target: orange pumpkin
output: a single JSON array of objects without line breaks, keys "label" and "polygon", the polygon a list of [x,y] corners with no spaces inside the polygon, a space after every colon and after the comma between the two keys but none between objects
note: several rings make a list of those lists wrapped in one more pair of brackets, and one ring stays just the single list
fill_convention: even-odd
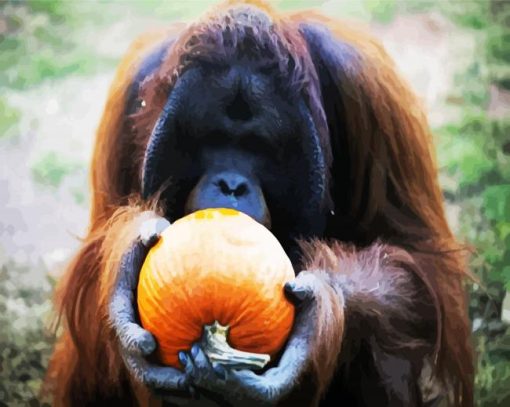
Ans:
[{"label": "orange pumpkin", "polygon": [[270,231],[243,213],[229,209],[206,209],[191,214],[175,222],[163,232],[159,241],[149,252],[140,272],[138,288],[138,305],[142,326],[154,335],[158,343],[157,354],[162,363],[179,368],[178,351],[188,351],[194,343],[201,340],[211,361],[242,367],[262,367],[269,359],[267,355],[275,355],[285,343],[293,323],[295,309],[284,296],[283,285],[294,278],[294,271],[289,259],[278,241]]}]

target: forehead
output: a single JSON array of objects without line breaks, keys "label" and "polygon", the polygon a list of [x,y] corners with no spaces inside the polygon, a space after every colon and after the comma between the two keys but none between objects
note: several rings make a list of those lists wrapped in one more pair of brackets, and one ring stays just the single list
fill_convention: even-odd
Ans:
[{"label": "forehead", "polygon": [[170,98],[178,99],[176,114],[182,126],[189,129],[194,129],[199,132],[219,131],[234,135],[251,133],[269,137],[276,135],[282,135],[293,132],[296,115],[295,103],[292,97],[279,89],[278,80],[275,76],[261,72],[248,64],[235,64],[218,68],[206,64],[205,66],[196,66],[186,70],[177,82],[175,87],[171,93]]},{"label": "forehead", "polygon": [[178,48],[180,52],[180,67],[185,70],[188,65],[196,63],[209,64],[216,67],[238,65],[243,65],[258,69],[279,73],[282,81],[300,73],[300,68],[303,64],[298,61],[305,51],[299,33],[290,27],[284,27],[279,23],[274,22],[269,13],[257,7],[250,5],[242,4],[221,10],[217,13],[207,16],[191,26],[178,40]]}]

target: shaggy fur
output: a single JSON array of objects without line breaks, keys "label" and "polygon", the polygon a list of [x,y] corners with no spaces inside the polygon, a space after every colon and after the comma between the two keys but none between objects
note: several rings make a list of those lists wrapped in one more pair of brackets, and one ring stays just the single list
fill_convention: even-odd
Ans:
[{"label": "shaggy fur", "polygon": [[[49,366],[47,385],[54,395],[56,405],[68,406],[117,402],[146,405],[152,397],[131,379],[120,358],[115,335],[108,321],[107,303],[121,254],[128,246],[149,206],[142,201],[140,190],[144,152],[152,129],[178,76],[196,60],[229,61],[229,55],[251,52],[253,60],[282,79],[282,90],[304,95],[319,134],[329,172],[329,191],[335,214],[329,218],[325,236],[301,243],[303,258],[301,269],[319,276],[316,322],[318,335],[314,337],[309,371],[315,400],[339,397],[349,405],[370,404],[370,393],[383,394],[389,405],[422,405],[418,381],[425,359],[431,360],[433,376],[441,382],[453,406],[473,406],[473,363],[463,281],[467,274],[463,248],[457,243],[446,221],[433,153],[432,140],[423,110],[381,46],[374,39],[340,22],[309,12],[290,15],[277,14],[262,2],[232,0],[216,8],[190,26],[174,26],[169,30],[140,38],[121,63],[111,89],[98,132],[92,165],[92,205],[90,228],[58,288],[56,305],[64,330]],[[136,97],[139,105],[128,114],[125,104],[137,71],[145,57],[162,44],[166,47],[159,65],[141,82]],[[403,374],[396,378],[395,369]]]}]

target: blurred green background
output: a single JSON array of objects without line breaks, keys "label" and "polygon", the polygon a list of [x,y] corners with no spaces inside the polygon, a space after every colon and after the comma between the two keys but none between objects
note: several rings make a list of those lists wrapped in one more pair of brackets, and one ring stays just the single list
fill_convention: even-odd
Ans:
[{"label": "blurred green background", "polygon": [[[37,394],[54,339],[48,323],[51,315],[50,295],[62,266],[76,248],[87,224],[89,199],[87,174],[94,133],[116,65],[132,39],[147,28],[162,26],[173,20],[189,20],[203,12],[214,1],[44,1],[40,0],[4,1],[0,2],[0,405],[40,405]],[[387,0],[301,1],[273,1],[281,9],[316,8],[332,16],[359,21],[381,40],[396,61],[398,67],[425,103],[435,135],[440,173],[450,223],[460,239],[476,248],[470,266],[481,282],[470,287],[470,312],[477,352],[476,400],[479,406],[510,406],[510,171],[510,1]]]}]

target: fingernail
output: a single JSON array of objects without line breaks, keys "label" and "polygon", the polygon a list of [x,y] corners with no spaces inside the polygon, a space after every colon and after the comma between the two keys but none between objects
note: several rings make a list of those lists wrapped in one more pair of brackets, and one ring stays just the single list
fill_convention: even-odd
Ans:
[{"label": "fingernail", "polygon": [[292,294],[295,289],[295,283],[293,282],[288,282],[284,285],[284,289],[286,293],[291,294]]},{"label": "fingernail", "polygon": [[186,356],[184,352],[179,352],[178,355],[179,360],[182,365],[185,366],[186,366],[187,362],[187,360]]},{"label": "fingernail", "polygon": [[152,353],[155,349],[155,341],[150,337],[146,336],[140,343],[140,350],[142,351],[143,355],[148,355]]},{"label": "fingernail", "polygon": [[294,281],[290,281],[285,284],[284,289],[286,293],[298,298],[303,295],[304,291],[302,287],[297,286],[295,282]]},{"label": "fingernail", "polygon": [[302,301],[308,297],[308,292],[309,291],[300,289],[293,291],[293,293],[294,297],[301,301]]},{"label": "fingernail", "polygon": [[196,357],[199,351],[199,346],[196,344],[194,344],[191,349],[191,353],[193,358],[197,358]]},{"label": "fingernail", "polygon": [[289,299],[294,299],[301,302],[308,298],[310,295],[310,290],[307,288],[300,286],[299,286],[293,281],[289,282],[287,282],[284,287],[285,293],[291,298]]}]

